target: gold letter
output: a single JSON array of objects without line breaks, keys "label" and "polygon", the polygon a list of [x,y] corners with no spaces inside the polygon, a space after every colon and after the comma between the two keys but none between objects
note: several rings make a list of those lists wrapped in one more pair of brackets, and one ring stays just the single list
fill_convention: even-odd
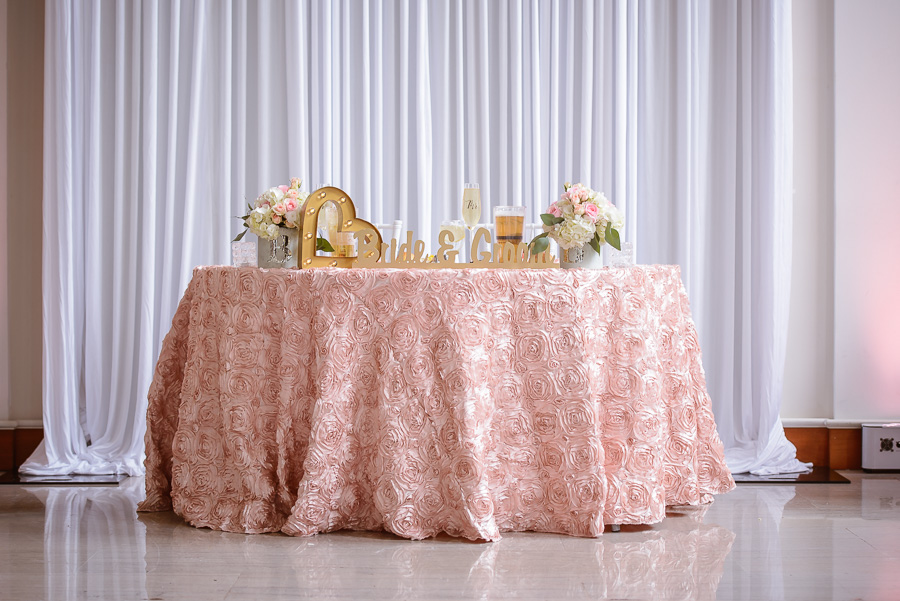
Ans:
[{"label": "gold letter", "polygon": [[377,244],[377,238],[373,235],[371,235],[370,230],[363,230],[353,232],[358,242],[358,255],[356,261],[353,262],[353,267],[368,268],[374,268],[381,254]]},{"label": "gold letter", "polygon": [[480,243],[483,239],[489,246],[491,243],[491,238],[487,228],[479,228],[474,235],[471,248],[471,257],[473,258],[472,267],[489,267],[490,265],[491,253],[488,251],[477,254]]}]

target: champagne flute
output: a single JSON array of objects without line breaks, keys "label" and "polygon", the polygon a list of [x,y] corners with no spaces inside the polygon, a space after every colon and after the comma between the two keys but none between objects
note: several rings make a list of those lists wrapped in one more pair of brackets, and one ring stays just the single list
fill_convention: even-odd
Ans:
[{"label": "champagne flute", "polygon": [[480,222],[482,211],[481,197],[479,184],[475,184],[465,183],[462,205],[462,216],[464,221],[472,236],[474,236],[474,230]]},{"label": "champagne flute", "polygon": [[[441,222],[440,231],[449,231],[453,245],[453,249],[458,253],[457,256],[456,262],[462,262],[461,254],[463,242],[465,238],[465,230],[461,221],[457,220],[446,220]],[[438,258],[443,262],[444,258],[443,256]]]},{"label": "champagne flute", "polygon": [[471,233],[480,221],[482,212],[481,198],[479,184],[465,184],[462,207],[462,216],[464,221]]}]

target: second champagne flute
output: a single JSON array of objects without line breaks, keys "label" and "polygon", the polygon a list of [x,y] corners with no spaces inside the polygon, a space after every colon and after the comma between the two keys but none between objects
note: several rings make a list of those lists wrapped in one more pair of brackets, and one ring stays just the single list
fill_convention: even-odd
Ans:
[{"label": "second champagne flute", "polygon": [[471,234],[473,234],[475,228],[480,222],[482,211],[481,197],[479,184],[465,183],[462,204],[462,216],[465,223]]}]

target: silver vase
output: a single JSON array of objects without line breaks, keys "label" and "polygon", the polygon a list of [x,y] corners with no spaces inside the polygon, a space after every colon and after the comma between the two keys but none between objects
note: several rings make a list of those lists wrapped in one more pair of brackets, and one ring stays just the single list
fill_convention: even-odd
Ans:
[{"label": "silver vase", "polygon": [[278,233],[273,241],[258,237],[257,255],[259,268],[297,268],[299,257],[299,229],[293,228],[279,227]]}]

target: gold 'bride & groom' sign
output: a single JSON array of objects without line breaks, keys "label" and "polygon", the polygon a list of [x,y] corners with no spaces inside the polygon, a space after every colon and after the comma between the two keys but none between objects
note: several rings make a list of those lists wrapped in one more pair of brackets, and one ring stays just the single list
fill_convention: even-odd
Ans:
[{"label": "gold 'bride & groom' sign", "polygon": [[[441,231],[435,262],[427,262],[425,244],[422,240],[413,240],[413,232],[407,232],[406,241],[399,244],[397,239],[385,244],[378,230],[372,223],[356,217],[356,209],[349,195],[335,187],[324,187],[312,193],[303,205],[300,229],[300,254],[298,264],[301,268],[325,267],[454,269],[471,268],[541,269],[559,267],[552,261],[548,251],[533,256],[524,241],[516,245],[510,243],[492,244],[491,236],[486,228],[478,228],[472,240],[471,255],[474,260],[470,263],[456,263],[458,252],[454,247],[452,235],[449,231]],[[316,256],[317,229],[319,212],[328,201],[334,203],[339,214],[338,232],[352,232],[358,241],[357,257]],[[487,243],[492,251],[479,251],[481,243]]]}]

